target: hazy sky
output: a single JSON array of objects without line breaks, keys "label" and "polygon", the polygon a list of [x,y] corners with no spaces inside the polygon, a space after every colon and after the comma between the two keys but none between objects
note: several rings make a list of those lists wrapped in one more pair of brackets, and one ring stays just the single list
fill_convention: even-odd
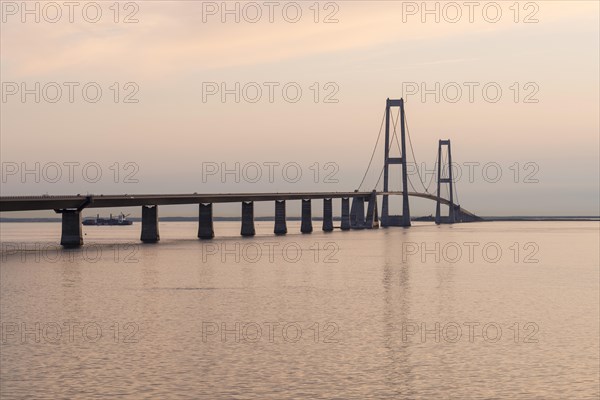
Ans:
[{"label": "hazy sky", "polygon": [[[420,175],[434,168],[439,138],[452,139],[453,160],[461,174],[457,183],[461,206],[481,215],[599,215],[599,7],[596,1],[481,2],[429,3],[392,1],[270,2],[141,1],[137,2],[76,2],[72,9],[62,3],[28,2],[28,14],[20,2],[2,1],[1,48],[2,113],[1,126],[2,196],[31,194],[349,191],[358,188],[375,145],[387,97],[406,97],[406,113]],[[373,189],[381,171],[383,151],[381,140],[363,188]],[[160,215],[194,215],[195,207],[161,207]],[[434,213],[434,204],[425,200],[412,201],[414,215]],[[2,216],[55,216],[53,212],[6,213]],[[237,215],[239,207],[221,207],[219,215]],[[417,190],[422,188],[414,168],[410,178]],[[235,171],[237,162],[240,170],[222,176],[223,169]],[[397,174],[391,188],[400,189]],[[272,210],[270,203],[259,210]]]}]

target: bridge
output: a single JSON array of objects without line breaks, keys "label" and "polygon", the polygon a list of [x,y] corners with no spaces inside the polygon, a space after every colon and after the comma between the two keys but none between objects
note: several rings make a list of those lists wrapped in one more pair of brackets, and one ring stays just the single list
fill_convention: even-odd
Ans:
[{"label": "bridge", "polygon": [[[375,229],[381,227],[398,226],[409,227],[411,223],[410,216],[409,197],[425,198],[436,202],[436,215],[435,220],[436,224],[480,221],[479,217],[454,202],[455,185],[451,168],[447,167],[447,176],[443,176],[442,159],[443,149],[446,148],[447,166],[451,166],[450,140],[440,140],[438,144],[437,181],[437,194],[432,194],[418,175],[425,192],[409,191],[407,186],[412,186],[407,173],[406,139],[407,127],[403,99],[395,100],[387,99],[385,113],[385,134],[384,165],[375,188],[383,176],[383,190],[360,191],[372,163],[382,131],[383,120],[371,159],[359,188],[351,192],[246,193],[214,194],[154,194],[35,196],[0,196],[0,212],[13,211],[52,210],[62,215],[62,227],[61,244],[65,247],[77,247],[82,245],[81,210],[88,208],[125,207],[142,206],[142,218],[141,241],[147,243],[159,242],[158,215],[158,206],[192,204],[199,204],[198,236],[201,240],[214,238],[212,203],[241,203],[241,236],[251,236],[255,235],[254,220],[254,202],[270,201],[275,203],[275,219],[274,234],[287,234],[286,213],[286,200],[300,200],[302,204],[301,233],[313,232],[312,217],[312,200],[323,200],[323,220],[322,230],[328,232],[334,230],[332,199],[341,199],[341,230],[358,229]],[[398,165],[401,169],[403,191],[389,191],[389,170],[391,165]],[[389,215],[389,196],[402,196],[402,215]],[[390,157],[390,151],[395,138],[401,157]],[[449,200],[439,194],[443,183],[449,186]],[[382,196],[382,213],[380,221],[378,210],[378,196]],[[448,205],[448,216],[441,216],[441,205]],[[394,120],[390,110],[398,106],[398,118]],[[400,127],[400,139],[398,140],[396,128],[399,121]],[[414,153],[408,133],[410,147],[414,159]]]}]

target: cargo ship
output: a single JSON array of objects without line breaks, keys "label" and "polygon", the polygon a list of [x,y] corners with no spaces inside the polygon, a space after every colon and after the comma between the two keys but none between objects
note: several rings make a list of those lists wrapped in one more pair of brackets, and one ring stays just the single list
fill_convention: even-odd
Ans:
[{"label": "cargo ship", "polygon": [[115,217],[111,214],[109,218],[104,218],[99,216],[98,213],[96,217],[83,219],[82,225],[94,226],[107,225],[116,226],[120,226],[131,225],[134,223],[126,218],[129,214],[125,215],[122,213]]},{"label": "cargo ship", "polygon": [[429,216],[424,216],[412,218],[413,221],[424,221],[428,222],[435,221],[435,219],[431,213]]}]

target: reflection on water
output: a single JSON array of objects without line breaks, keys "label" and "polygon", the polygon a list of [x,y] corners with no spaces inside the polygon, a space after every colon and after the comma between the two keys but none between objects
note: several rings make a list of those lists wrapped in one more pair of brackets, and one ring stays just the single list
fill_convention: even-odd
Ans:
[{"label": "reflection on water", "polygon": [[[138,244],[139,227],[84,227],[86,245],[80,250],[63,251],[55,247],[60,231],[60,224],[2,224],[1,302],[2,340],[1,355],[1,398],[346,398],[597,398],[599,394],[599,231],[597,222],[504,222],[435,226],[423,223],[408,229],[397,228],[302,235],[272,236],[272,223],[258,222],[256,238],[240,238],[238,223],[216,222],[217,239],[208,242],[196,240],[197,226],[193,222],[161,223],[161,243],[154,245]],[[297,224],[289,223],[289,232],[299,232]]]}]

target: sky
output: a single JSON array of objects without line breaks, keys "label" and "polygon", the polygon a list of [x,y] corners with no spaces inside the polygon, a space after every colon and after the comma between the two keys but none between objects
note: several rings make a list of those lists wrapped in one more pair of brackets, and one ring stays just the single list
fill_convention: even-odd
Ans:
[{"label": "sky", "polygon": [[[600,190],[599,3],[595,1],[477,2],[347,1],[325,2],[213,2],[173,1],[1,2],[0,46],[2,195],[281,192],[304,191],[351,191],[357,189],[376,189],[383,162],[383,138],[377,141],[387,98],[404,98],[412,152],[408,146],[409,177],[415,191],[436,190],[433,178],[439,139],[451,139],[456,188],[461,206],[480,215],[598,215]],[[194,206],[161,207],[160,216],[194,216],[198,210]],[[423,199],[411,199],[413,216],[434,213],[436,204]],[[239,216],[238,205],[220,205],[214,215]],[[55,216],[52,211],[17,213],[2,213],[2,217]],[[397,168],[391,174],[391,190],[402,189]],[[258,206],[256,215],[271,215],[272,203]],[[288,215],[299,214],[300,205],[292,205]]]}]

